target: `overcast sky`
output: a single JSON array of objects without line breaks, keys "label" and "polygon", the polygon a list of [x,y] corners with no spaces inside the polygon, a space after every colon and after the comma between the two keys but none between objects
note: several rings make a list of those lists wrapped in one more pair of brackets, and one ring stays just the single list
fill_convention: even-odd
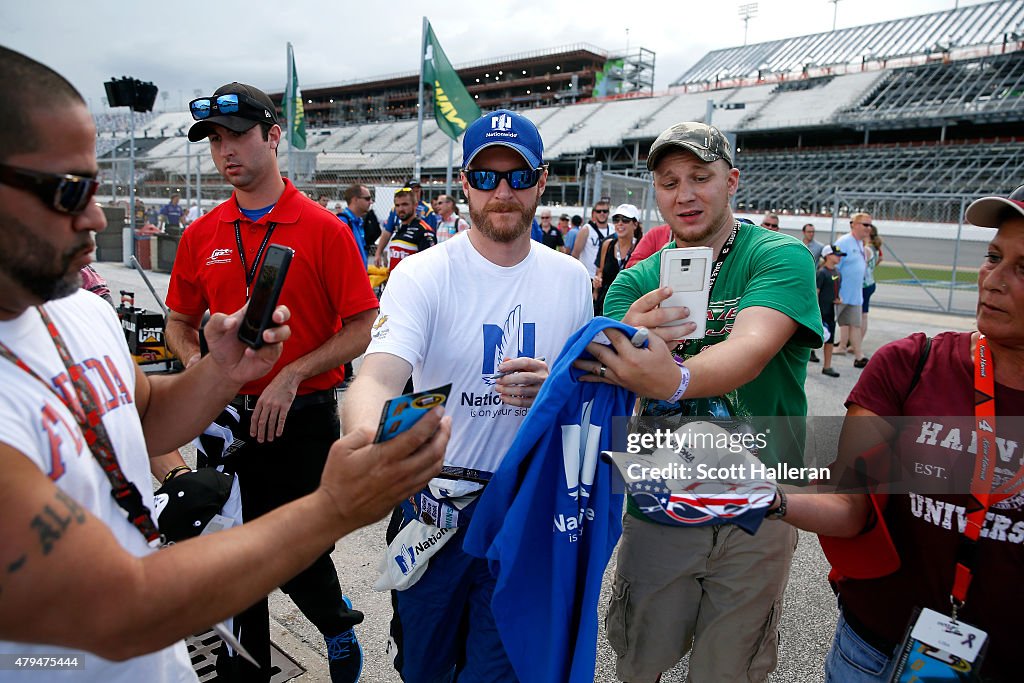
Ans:
[{"label": "overcast sky", "polygon": [[[640,46],[656,52],[656,90],[662,90],[710,50],[743,44],[743,24],[737,8],[750,1],[641,0],[633,2],[534,0],[485,0],[481,2],[428,2],[404,0],[351,2],[300,0],[272,3],[255,0],[180,0],[176,2],[33,0],[29,2],[5,2],[0,8],[0,43],[42,61],[68,78],[85,95],[94,111],[103,109],[103,81],[126,75],[153,82],[162,90],[155,108],[183,109],[196,90],[207,95],[223,83],[238,80],[272,91],[284,88],[287,41],[294,44],[300,88],[417,70],[422,18],[425,11],[448,58],[456,65],[583,42],[611,51]],[[834,6],[830,0],[758,0],[758,14],[749,21],[749,44],[827,31],[832,27]],[[839,0],[837,29],[954,8],[955,0]],[[978,4],[977,0],[961,0],[960,5]]]}]

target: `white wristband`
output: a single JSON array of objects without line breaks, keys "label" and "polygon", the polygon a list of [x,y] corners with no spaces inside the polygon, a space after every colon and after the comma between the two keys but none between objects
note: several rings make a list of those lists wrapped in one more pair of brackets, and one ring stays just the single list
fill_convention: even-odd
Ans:
[{"label": "white wristband", "polygon": [[680,382],[675,392],[668,400],[671,402],[676,402],[680,400],[687,390],[690,379],[690,372],[685,365],[679,365],[680,377]]}]

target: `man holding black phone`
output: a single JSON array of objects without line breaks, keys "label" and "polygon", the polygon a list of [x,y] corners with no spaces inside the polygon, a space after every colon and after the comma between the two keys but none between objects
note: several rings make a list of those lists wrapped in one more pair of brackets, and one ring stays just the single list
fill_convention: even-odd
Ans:
[{"label": "man holding black phone", "polygon": [[439,471],[449,428],[436,410],[386,444],[371,444],[373,431],[352,432],[335,442],[317,490],[249,524],[159,547],[168,529],[158,527],[148,453],[164,453],[198,434],[242,385],[270,370],[300,321],[280,306],[258,352],[242,346],[235,335],[244,309],[212,314],[206,330],[210,353],[183,373],[169,376],[146,375],[133,361],[113,308],[81,287],[80,269],[93,260],[94,236],[108,226],[94,195],[99,187],[95,128],[84,99],[66,79],[40,63],[0,45],[0,108],[8,117],[0,133],[0,381],[0,599],[0,680],[9,681],[73,680],[79,683],[122,681],[197,681],[183,638],[201,632],[258,599],[320,556],[337,538],[378,519]]},{"label": "man holding black phone", "polygon": [[[245,443],[236,453],[234,468],[239,478],[244,521],[249,521],[316,488],[330,446],[340,435],[335,388],[344,380],[342,366],[365,351],[377,307],[352,231],[281,177],[276,152],[282,132],[273,103],[265,93],[251,86],[235,82],[189,104],[195,123],[189,131],[190,142],[209,138],[211,155],[220,174],[236,188],[231,198],[193,223],[180,242],[166,299],[170,310],[166,332],[169,347],[189,366],[200,358],[198,330],[203,312],[234,311],[252,297],[258,270],[272,244],[295,250],[279,299],[301,321],[271,372],[259,381],[248,382],[231,403],[240,416],[236,437]],[[358,680],[362,653],[351,628],[363,619],[343,597],[330,553],[324,553],[305,571],[281,587],[325,637],[333,682]],[[217,663],[222,676],[231,671],[239,681],[267,681],[270,673],[268,615],[265,599],[235,619],[242,645],[263,665],[260,673],[237,656]]]}]

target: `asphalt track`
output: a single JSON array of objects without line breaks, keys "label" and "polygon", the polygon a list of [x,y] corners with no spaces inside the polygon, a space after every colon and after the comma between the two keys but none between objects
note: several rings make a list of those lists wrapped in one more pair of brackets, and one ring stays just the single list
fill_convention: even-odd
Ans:
[{"label": "asphalt track", "polygon": [[[832,637],[836,616],[835,600],[826,580],[828,566],[813,535],[802,533],[785,596],[778,667],[769,679],[774,683],[803,683],[823,680],[822,665]],[[387,595],[372,591],[378,559],[383,551],[384,521],[341,538],[333,554],[343,587],[357,608],[366,612],[366,620],[356,631],[366,655],[362,680],[371,683],[400,682],[385,653],[391,608]],[[308,682],[328,681],[325,646],[316,631],[280,591],[272,593],[270,603],[274,641],[307,670],[305,674],[294,680]],[[973,330],[973,318],[873,307],[865,350],[869,354],[885,342],[919,331],[934,334],[944,330]],[[843,416],[843,402],[859,375],[850,357],[837,357],[832,366],[842,375],[837,380],[820,374],[820,364],[809,364],[806,386],[810,416]],[[107,278],[116,301],[119,289],[135,290],[137,305],[159,310],[137,273],[118,264],[100,263],[96,268]],[[607,643],[602,625],[598,641],[596,681],[612,683],[617,680],[614,674],[614,655]],[[685,680],[685,661],[664,674],[662,683],[679,683]],[[608,597],[614,557],[605,578],[600,607],[601,622]],[[162,297],[166,292],[168,275],[151,273],[151,280]]]}]

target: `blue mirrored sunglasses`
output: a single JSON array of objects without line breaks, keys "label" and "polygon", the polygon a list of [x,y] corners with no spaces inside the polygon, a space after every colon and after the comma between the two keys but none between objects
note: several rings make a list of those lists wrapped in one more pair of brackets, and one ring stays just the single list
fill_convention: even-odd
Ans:
[{"label": "blue mirrored sunglasses", "polygon": [[527,189],[535,186],[539,182],[543,169],[526,169],[507,171],[481,170],[463,170],[470,186],[477,190],[490,191],[496,189],[501,180],[505,179],[513,190]]},{"label": "blue mirrored sunglasses", "polygon": [[198,121],[205,120],[215,113],[223,115],[238,114],[256,121],[264,120],[268,123],[273,123],[272,119],[267,116],[268,111],[266,107],[242,94],[234,93],[228,93],[213,97],[198,98],[190,102],[189,107],[193,119]]}]

